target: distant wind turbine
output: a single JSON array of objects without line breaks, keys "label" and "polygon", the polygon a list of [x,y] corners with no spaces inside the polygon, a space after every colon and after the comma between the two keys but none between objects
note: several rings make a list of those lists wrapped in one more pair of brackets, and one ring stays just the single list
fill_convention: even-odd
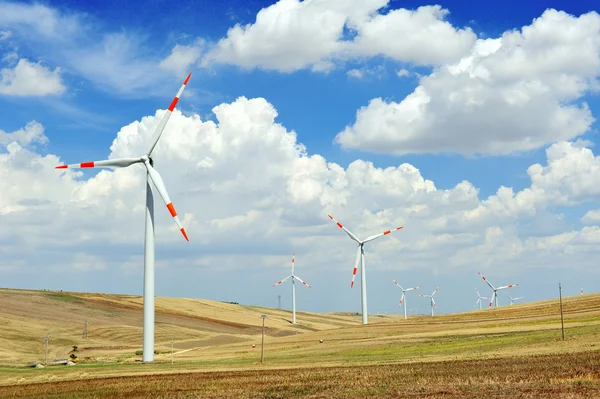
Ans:
[{"label": "distant wind turbine", "polygon": [[309,288],[313,288],[298,277],[299,276],[294,275],[295,260],[294,254],[292,254],[292,274],[273,285],[273,287],[281,284],[285,281],[290,278],[292,279],[292,324],[296,324],[296,311],[295,290],[295,280],[301,281],[300,282]]},{"label": "distant wind turbine", "polygon": [[497,306],[498,308],[498,300],[497,291],[512,288],[519,286],[519,284],[513,284],[496,288],[479,272],[478,273],[487,284],[492,288],[493,292],[489,305],[490,308],[494,303],[496,308]]},{"label": "distant wind turbine", "polygon": [[516,300],[518,300],[523,298],[525,297],[521,297],[513,298],[506,292],[504,292],[505,296],[506,294],[510,300],[510,302],[509,306],[514,304]]},{"label": "distant wind turbine", "polygon": [[362,324],[368,324],[367,305],[366,277],[366,273],[364,255],[364,244],[395,231],[397,231],[403,228],[403,225],[391,230],[387,230],[383,232],[369,237],[361,241],[356,236],[330,215],[327,216],[332,220],[353,240],[358,243],[357,255],[356,258],[351,285],[351,289],[354,285],[354,282],[358,266],[360,261],[361,267],[361,294],[362,316]]},{"label": "distant wind turbine", "polygon": [[477,288],[475,290],[478,296],[478,300],[476,302],[476,306],[478,303],[480,311],[482,308],[482,299],[488,300],[489,299],[488,297],[484,297],[480,295]]},{"label": "distant wind turbine", "polygon": [[437,287],[431,295],[420,294],[418,295],[422,297],[426,297],[430,298],[431,312],[431,316],[434,316],[434,307],[437,308],[437,306],[433,297],[435,294],[439,289],[439,287]]},{"label": "distant wind turbine", "polygon": [[400,300],[399,307],[404,303],[404,318],[406,321],[407,317],[407,312],[406,297],[406,293],[407,291],[416,290],[422,287],[418,286],[420,287],[414,287],[405,289],[401,286],[396,281],[394,278],[393,281],[402,291],[403,292]]}]

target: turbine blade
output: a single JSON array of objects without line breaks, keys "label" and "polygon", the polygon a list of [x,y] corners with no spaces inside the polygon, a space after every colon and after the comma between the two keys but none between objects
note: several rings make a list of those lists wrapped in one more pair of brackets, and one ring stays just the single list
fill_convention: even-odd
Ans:
[{"label": "turbine blade", "polygon": [[434,307],[437,308],[437,306],[433,297],[431,297],[431,300]]},{"label": "turbine blade", "polygon": [[328,217],[332,220],[352,239],[358,243],[361,244],[360,240],[351,232],[329,214],[328,213]]},{"label": "turbine blade", "polygon": [[292,275],[289,276],[281,280],[274,284],[273,285],[274,288],[276,285],[280,285],[281,284],[285,281],[292,277]]},{"label": "turbine blade", "polygon": [[422,287],[418,286],[417,287],[413,287],[405,289],[405,291],[416,290]]},{"label": "turbine blade", "polygon": [[147,153],[148,156],[150,156],[160,138],[165,127],[168,121],[171,116],[174,109],[190,78],[192,73],[190,72],[172,101],[166,112],[163,116],[156,128],[153,134],[153,138],[151,144]]},{"label": "turbine blade", "polygon": [[293,252],[292,257],[292,276],[294,273],[295,259],[295,255]]},{"label": "turbine blade", "polygon": [[495,290],[494,286],[479,272],[478,273],[487,284],[494,290]]},{"label": "turbine blade", "polygon": [[432,298],[439,289],[439,286],[438,286],[431,295]]},{"label": "turbine blade", "polygon": [[513,288],[519,286],[519,284],[513,284],[506,286],[498,287],[497,290],[501,290],[509,288]]},{"label": "turbine blade", "polygon": [[368,242],[376,239],[383,236],[402,229],[403,227],[404,226],[400,226],[394,229],[388,230],[387,230],[382,233],[377,234],[369,237],[363,241],[363,243],[367,243]]},{"label": "turbine blade", "polygon": [[301,282],[301,283],[309,288],[312,288],[309,284],[298,277],[299,276],[294,275],[294,278]]},{"label": "turbine blade", "polygon": [[405,291],[401,285],[400,286],[394,278],[393,281],[402,291]]},{"label": "turbine blade", "polygon": [[494,291],[490,300],[489,307],[493,307],[492,306],[494,302],[494,300],[496,296],[496,291]]},{"label": "turbine blade", "polygon": [[163,181],[159,173],[150,165],[149,161],[144,162],[148,172],[148,175],[154,184],[158,191],[161,197],[165,203],[171,215],[180,229],[181,232],[186,240],[186,241],[190,241],[178,217],[174,207],[170,199],[167,191]]},{"label": "turbine blade", "polygon": [[111,167],[118,168],[127,167],[135,163],[144,162],[139,158],[123,158],[121,159],[117,159],[97,161],[79,163],[79,164],[60,165],[55,167],[55,169],[65,169],[86,168],[90,168]]},{"label": "turbine blade", "polygon": [[399,304],[399,308],[401,304],[402,305],[403,302],[405,297],[405,292],[403,292],[403,293],[400,300]]},{"label": "turbine blade", "polygon": [[358,266],[361,259],[361,246],[359,245],[358,247],[356,261],[355,260],[355,265],[353,271],[352,281],[351,284],[351,288],[353,288]]}]

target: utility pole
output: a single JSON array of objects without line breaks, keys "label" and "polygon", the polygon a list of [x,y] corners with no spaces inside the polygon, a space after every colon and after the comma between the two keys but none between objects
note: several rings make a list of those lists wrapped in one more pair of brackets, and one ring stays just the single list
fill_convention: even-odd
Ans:
[{"label": "utility pole", "polygon": [[45,340],[45,365],[47,365],[48,361],[48,344],[50,337],[50,332],[47,332],[44,338]]},{"label": "utility pole", "polygon": [[88,322],[86,319],[84,323],[84,328],[82,336],[82,338],[88,338]]},{"label": "utility pole", "polygon": [[261,315],[262,321],[262,334],[261,353],[261,364],[263,364],[264,360],[264,327],[265,319],[268,317],[265,315]]},{"label": "utility pole", "polygon": [[565,340],[564,325],[563,313],[562,298],[562,291],[561,284],[559,281],[559,292],[560,304],[561,322],[562,334],[562,338],[563,342]]}]

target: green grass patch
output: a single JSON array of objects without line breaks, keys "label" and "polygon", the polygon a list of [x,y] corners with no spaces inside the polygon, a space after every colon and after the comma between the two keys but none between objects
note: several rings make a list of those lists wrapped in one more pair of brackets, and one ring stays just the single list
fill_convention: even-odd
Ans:
[{"label": "green grass patch", "polygon": [[47,298],[63,302],[72,303],[81,303],[85,302],[84,300],[80,298],[66,293],[58,292],[51,292],[49,293],[45,293]]}]

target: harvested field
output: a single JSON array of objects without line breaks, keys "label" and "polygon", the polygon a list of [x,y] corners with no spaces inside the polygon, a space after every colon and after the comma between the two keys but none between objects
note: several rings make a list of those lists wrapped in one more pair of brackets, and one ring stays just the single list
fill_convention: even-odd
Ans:
[{"label": "harvested field", "polygon": [[90,398],[171,398],[388,398],[392,397],[447,398],[591,398],[600,396],[600,354],[596,352],[586,352],[575,355],[530,356],[513,359],[478,360],[352,367],[335,367],[200,373],[186,373],[104,378],[81,381],[55,382],[7,387],[0,387],[0,396],[9,399],[40,397],[51,399]]}]

